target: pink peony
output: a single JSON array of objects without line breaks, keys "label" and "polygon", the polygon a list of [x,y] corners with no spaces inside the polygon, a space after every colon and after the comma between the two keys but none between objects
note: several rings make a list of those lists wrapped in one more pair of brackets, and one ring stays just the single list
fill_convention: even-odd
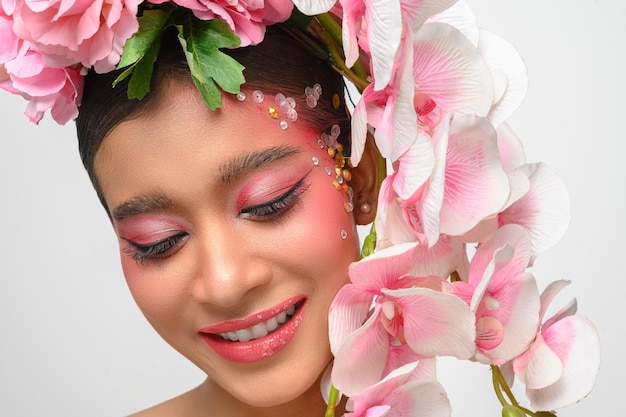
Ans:
[{"label": "pink peony", "polygon": [[40,53],[34,50],[29,49],[4,65],[4,67],[0,67],[0,88],[21,96],[30,101],[25,113],[34,124],[39,122],[47,110],[51,110],[52,117],[60,124],[64,124],[77,117],[84,81],[79,68],[53,68],[46,66]]},{"label": "pink peony", "polygon": [[[209,20],[218,18],[226,22],[232,31],[241,38],[241,46],[256,45],[263,40],[266,26],[287,20],[293,8],[293,2],[289,0],[218,0],[214,1],[208,0],[172,0],[175,4],[192,10],[198,19]],[[162,4],[168,0],[149,0],[154,4]]]},{"label": "pink peony", "polygon": [[25,0],[18,3],[13,15],[15,23],[14,30],[19,37],[30,42],[44,55],[47,66],[61,68],[79,63],[88,68],[93,66],[97,72],[104,73],[113,70],[119,61],[125,42],[138,30],[137,9],[140,0],[66,0]]}]

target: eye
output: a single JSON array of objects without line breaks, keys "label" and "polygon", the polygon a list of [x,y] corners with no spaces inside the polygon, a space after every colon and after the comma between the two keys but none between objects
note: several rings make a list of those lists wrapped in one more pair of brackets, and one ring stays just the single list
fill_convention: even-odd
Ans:
[{"label": "eye", "polygon": [[308,184],[305,184],[306,175],[297,182],[284,193],[268,201],[261,204],[245,207],[240,210],[240,214],[247,218],[260,221],[267,220],[276,220],[284,213],[292,208],[301,201],[300,197],[308,188]]},{"label": "eye", "polygon": [[186,232],[182,232],[158,241],[145,244],[140,244],[125,238],[121,238],[131,245],[130,249],[125,247],[124,251],[130,255],[135,260],[139,262],[143,262],[147,260],[153,260],[162,259],[172,255],[180,248],[182,243],[187,239],[188,235]]}]

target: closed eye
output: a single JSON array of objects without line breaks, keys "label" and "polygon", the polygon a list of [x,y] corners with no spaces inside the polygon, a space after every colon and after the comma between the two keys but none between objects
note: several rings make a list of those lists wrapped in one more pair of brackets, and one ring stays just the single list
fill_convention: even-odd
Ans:
[{"label": "closed eye", "polygon": [[176,234],[155,242],[144,244],[137,243],[125,238],[121,238],[132,246],[123,250],[133,258],[133,259],[139,262],[143,262],[147,260],[158,259],[162,259],[172,255],[180,248],[182,243],[187,239],[188,235],[186,232],[181,232]]},{"label": "closed eye", "polygon": [[284,193],[264,203],[245,207],[241,209],[239,214],[246,218],[258,221],[273,220],[277,220],[280,216],[288,211],[301,201],[301,195],[308,189],[309,185],[305,183],[306,176],[304,176]]}]

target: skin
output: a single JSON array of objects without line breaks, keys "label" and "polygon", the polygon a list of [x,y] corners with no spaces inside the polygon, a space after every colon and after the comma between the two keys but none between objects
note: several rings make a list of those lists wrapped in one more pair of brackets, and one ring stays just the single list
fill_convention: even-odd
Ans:
[{"label": "skin", "polygon": [[[356,225],[373,221],[376,199],[375,153],[369,147],[350,183],[355,193],[355,212],[344,211],[345,193],[336,190],[323,167],[336,165],[316,143],[320,133],[303,120],[296,121],[284,132],[267,112],[268,101],[261,104],[224,97],[222,110],[210,111],[192,84],[173,80],[163,86],[168,102],[157,102],[155,108],[141,117],[121,123],[111,131],[95,157],[95,169],[119,239],[122,266],[129,289],[147,320],[168,343],[208,374],[206,381],[191,391],[136,415],[141,416],[287,416],[322,416],[325,408],[319,389],[320,377],[332,359],[328,346],[327,310],[338,289],[348,281],[347,266],[358,258],[359,251]],[[242,319],[300,295],[307,296],[306,311],[293,339],[277,354],[248,364],[228,361],[211,349],[199,334],[201,328],[230,320]],[[246,155],[264,153],[270,148],[282,157],[242,171],[226,169]],[[139,260],[136,243],[143,245],[170,239],[166,252]],[[273,215],[259,216],[256,209],[296,189]],[[361,203],[374,205],[370,213],[359,213]],[[320,159],[319,167],[312,163],[313,155]],[[347,231],[347,239],[340,238],[341,230]],[[138,204],[138,196],[149,196]]]}]

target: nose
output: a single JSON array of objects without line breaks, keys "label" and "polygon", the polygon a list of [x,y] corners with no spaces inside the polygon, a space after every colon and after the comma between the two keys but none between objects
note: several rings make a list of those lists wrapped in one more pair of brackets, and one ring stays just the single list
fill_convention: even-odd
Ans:
[{"label": "nose", "polygon": [[193,287],[193,295],[196,300],[221,308],[234,308],[243,303],[250,297],[261,291],[271,281],[272,275],[270,264],[254,249],[255,243],[249,236],[242,236],[232,229],[224,230],[213,230],[197,236],[196,275]]}]

